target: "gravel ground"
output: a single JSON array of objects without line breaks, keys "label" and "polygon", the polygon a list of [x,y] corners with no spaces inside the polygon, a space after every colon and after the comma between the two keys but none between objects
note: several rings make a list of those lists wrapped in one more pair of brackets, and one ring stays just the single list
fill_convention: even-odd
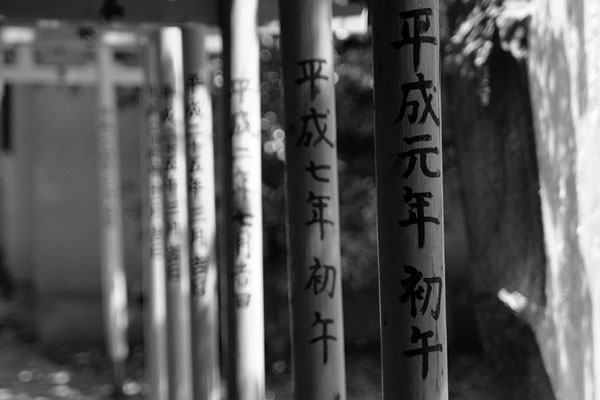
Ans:
[{"label": "gravel ground", "polygon": [[[5,312],[4,319],[0,314],[0,400],[97,400],[112,399],[115,388],[112,382],[111,364],[103,355],[100,349],[75,350],[66,347],[42,350],[27,328]],[[460,354],[449,359],[449,392],[451,400],[506,400],[502,387],[480,356],[476,354]],[[379,358],[375,347],[368,350],[348,349],[346,357],[348,400],[373,400],[381,398]],[[144,380],[143,348],[133,348],[125,373],[126,377],[121,387],[123,400],[140,400],[146,398],[147,386]],[[288,368],[279,368],[274,365],[267,369],[267,400],[292,400],[291,379]]]},{"label": "gravel ground", "polygon": [[[113,398],[114,387],[112,381],[111,365],[98,350],[72,352],[67,349],[56,349],[50,354],[41,350],[35,343],[29,343],[20,339],[15,331],[4,329],[0,333],[0,400],[44,400],[65,399],[96,400]],[[146,388],[143,379],[143,365],[141,361],[141,354],[134,354],[128,366],[127,377],[122,386],[124,398],[134,400],[143,399]]]}]

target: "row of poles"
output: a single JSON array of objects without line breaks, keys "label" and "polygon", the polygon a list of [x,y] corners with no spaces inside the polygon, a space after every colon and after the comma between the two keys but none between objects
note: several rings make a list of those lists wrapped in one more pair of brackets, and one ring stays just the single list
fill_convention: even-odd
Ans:
[{"label": "row of poles", "polygon": [[[217,231],[212,107],[202,26],[163,27],[147,35],[144,99],[145,131],[143,137],[145,181],[145,286],[148,300],[145,336],[151,400],[222,399],[261,400],[265,399],[264,321],[263,302],[259,48],[256,21],[258,0],[230,0],[222,5],[222,22],[226,129],[218,139],[222,145],[223,216]],[[438,1],[398,0],[372,3],[372,24],[375,90],[375,124],[383,390],[384,399],[447,399],[447,358],[445,316]],[[280,0],[280,19],[285,99],[287,232],[294,389],[297,400],[346,399],[335,98],[331,2],[327,0]],[[121,217],[116,99],[110,76],[102,75],[110,61],[110,49],[100,44],[97,55],[99,66],[99,128],[103,277],[106,335],[117,381],[122,379],[126,357],[127,304]],[[217,237],[223,250],[217,260]],[[219,307],[227,317],[220,320]],[[226,390],[220,383],[224,375]]]}]

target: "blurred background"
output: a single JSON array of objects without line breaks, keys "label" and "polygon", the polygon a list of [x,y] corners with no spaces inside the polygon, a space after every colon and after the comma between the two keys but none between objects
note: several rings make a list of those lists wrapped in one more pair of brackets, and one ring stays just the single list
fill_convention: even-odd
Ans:
[{"label": "blurred background", "polygon": [[[449,373],[451,399],[555,399],[537,342],[546,336],[534,331],[547,300],[544,246],[534,132],[534,114],[528,80],[529,35],[532,7],[529,1],[441,0],[442,117]],[[110,364],[104,355],[100,274],[95,87],[74,84],[6,83],[3,90],[0,135],[0,399],[106,398],[111,394]],[[371,42],[367,12],[334,29],[343,283],[348,399],[379,399],[381,392],[373,126],[373,82]],[[280,49],[278,28],[266,26],[260,33],[263,176],[265,332],[268,399],[292,399],[284,193],[285,139]],[[129,339],[132,349],[123,390],[130,398],[145,398],[143,325],[145,297],[143,286],[140,134],[143,116],[139,88],[121,86],[118,91],[124,233],[130,320]],[[88,63],[93,56],[80,49],[76,58],[60,55],[70,51],[52,38],[53,27],[40,28],[44,33],[34,49],[37,63],[61,69],[68,62]],[[210,58],[211,85],[217,122],[222,115],[223,62],[217,49]],[[141,49],[129,48],[117,53],[116,62],[132,68],[141,64]],[[1,50],[5,66],[13,63],[20,51],[6,42]],[[75,27],[82,40],[93,33],[93,25]]]}]

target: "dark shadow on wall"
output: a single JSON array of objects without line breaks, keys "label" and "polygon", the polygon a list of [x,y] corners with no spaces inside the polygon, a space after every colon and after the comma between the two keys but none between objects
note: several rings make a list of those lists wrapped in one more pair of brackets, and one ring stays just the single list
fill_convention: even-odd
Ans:
[{"label": "dark shadow on wall", "polygon": [[504,384],[502,388],[504,399],[555,399],[533,331],[528,322],[535,320],[537,311],[543,310],[545,303],[545,261],[534,138],[526,70],[524,64],[514,59],[511,54],[502,50],[496,34],[493,48],[487,62],[487,84],[485,102],[477,95],[481,90],[479,81],[462,76],[458,71],[445,74],[443,83],[445,100],[444,120],[446,132],[452,136],[461,184],[462,201],[466,218],[471,263],[470,274],[477,324],[486,359]]}]

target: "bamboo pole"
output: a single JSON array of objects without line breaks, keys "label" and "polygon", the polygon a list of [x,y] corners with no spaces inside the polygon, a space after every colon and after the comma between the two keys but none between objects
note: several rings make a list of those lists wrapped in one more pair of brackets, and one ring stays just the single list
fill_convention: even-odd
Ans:
[{"label": "bamboo pole", "polygon": [[188,190],[191,233],[192,331],[194,398],[200,400],[220,400],[218,297],[217,282],[215,189],[212,108],[210,90],[207,81],[207,56],[204,46],[205,35],[203,26],[197,25],[188,25],[183,30],[184,66],[186,113],[186,125],[188,149]]},{"label": "bamboo pole", "polygon": [[146,295],[145,338],[147,380],[150,384],[149,400],[168,400],[168,376],[166,298],[166,283],[165,226],[163,196],[163,163],[161,155],[160,134],[159,86],[158,68],[159,60],[157,52],[158,35],[149,35],[145,48],[145,63],[146,85],[142,92],[144,108],[145,132],[141,135],[142,161],[142,182],[144,182],[143,223],[144,231],[143,250],[145,291]]},{"label": "bamboo pole", "polygon": [[99,163],[100,223],[101,268],[105,332],[107,343],[108,354],[113,364],[115,390],[119,393],[124,376],[124,366],[128,353],[127,333],[128,323],[126,275],[124,262],[121,189],[118,126],[115,89],[112,78],[108,73],[112,60],[112,49],[103,42],[102,34],[96,48],[98,75],[98,141]]},{"label": "bamboo pole", "polygon": [[382,341],[383,399],[396,399],[435,400],[448,398],[446,321],[445,307],[442,169],[438,0],[372,2],[373,46],[375,82],[375,130],[377,178],[380,293]]},{"label": "bamboo pole", "polygon": [[226,188],[225,203],[232,202],[233,234],[233,259],[228,272],[233,299],[230,305],[233,313],[230,329],[233,335],[233,359],[228,397],[232,399],[249,400],[263,400],[265,395],[263,284],[261,150],[259,59],[259,45],[257,33],[257,22],[258,0],[231,0],[227,2],[226,30],[224,48],[229,49],[230,75],[225,77],[230,91],[230,125],[232,164],[232,188]]},{"label": "bamboo pole", "polygon": [[182,53],[182,38],[181,29],[174,27],[168,27],[160,29],[159,51],[162,106],[161,111],[164,181],[165,231],[167,266],[167,311],[168,333],[169,386],[170,400],[188,400],[192,398],[191,313],[189,247],[189,239],[186,158],[186,150]]},{"label": "bamboo pole", "polygon": [[333,50],[331,20],[331,0],[294,0],[280,2],[281,30],[284,82],[285,88],[286,138],[286,189],[288,232],[288,263],[290,275],[295,397],[301,400],[346,399],[343,317],[342,302],[337,153]]}]

